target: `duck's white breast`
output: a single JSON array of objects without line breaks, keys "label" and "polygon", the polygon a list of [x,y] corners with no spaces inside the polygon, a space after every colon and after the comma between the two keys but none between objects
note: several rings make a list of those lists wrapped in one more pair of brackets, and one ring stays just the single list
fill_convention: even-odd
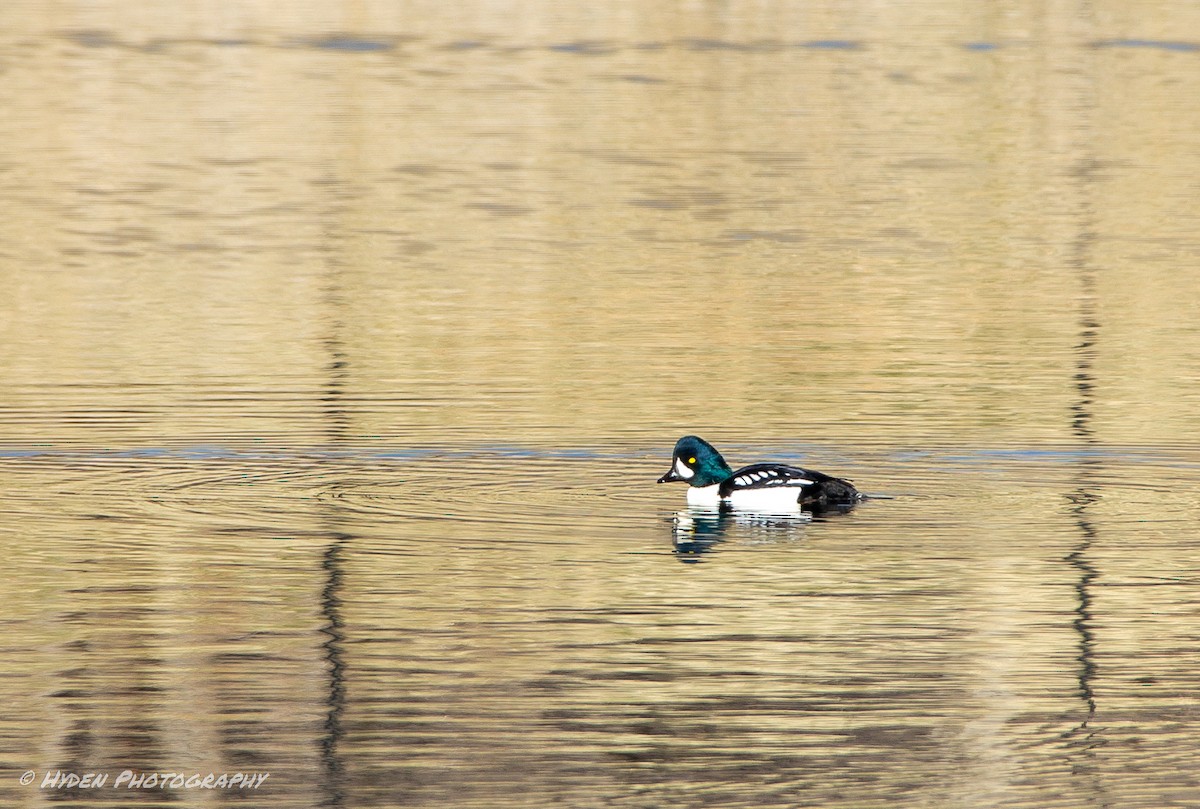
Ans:
[{"label": "duck's white breast", "polygon": [[716,508],[720,503],[719,484],[714,484],[706,487],[689,487],[687,493],[687,501],[690,505]]}]

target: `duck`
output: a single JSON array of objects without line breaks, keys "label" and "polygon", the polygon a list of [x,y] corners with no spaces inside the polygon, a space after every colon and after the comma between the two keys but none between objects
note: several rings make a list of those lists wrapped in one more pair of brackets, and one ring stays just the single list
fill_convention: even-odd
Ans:
[{"label": "duck", "polygon": [[705,440],[695,435],[687,435],[678,440],[674,447],[671,470],[658,479],[658,483],[685,482],[689,484],[687,499],[689,505],[702,508],[779,513],[802,511],[821,513],[830,510],[846,511],[865,498],[850,481],[812,470],[775,463],[756,463],[734,471],[715,448]]}]

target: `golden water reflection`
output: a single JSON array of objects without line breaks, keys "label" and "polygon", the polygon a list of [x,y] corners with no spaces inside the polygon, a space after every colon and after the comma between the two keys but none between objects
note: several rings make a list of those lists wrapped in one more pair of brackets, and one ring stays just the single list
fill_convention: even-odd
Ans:
[{"label": "golden water reflection", "polygon": [[[5,235],[0,246],[0,463],[7,548],[3,803],[218,804],[220,793],[56,792],[18,784],[20,772],[177,768],[272,772],[257,799],[279,806],[1170,806],[1193,795],[1194,611],[1200,286],[1197,282],[1200,10],[1152,3],[964,8],[951,4],[586,7],[578,4],[211,4],[169,11],[111,2],[76,8],[20,5],[0,11],[0,207]],[[681,550],[672,521],[683,496],[652,484],[676,437],[700,431],[741,462],[778,457],[850,477],[880,498],[843,517],[786,527],[715,521],[705,542]]]}]

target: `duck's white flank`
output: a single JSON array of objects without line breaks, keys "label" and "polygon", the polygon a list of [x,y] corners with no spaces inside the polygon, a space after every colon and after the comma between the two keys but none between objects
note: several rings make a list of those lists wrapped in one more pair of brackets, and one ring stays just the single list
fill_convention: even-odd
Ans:
[{"label": "duck's white flank", "polygon": [[[781,486],[777,487],[734,491],[725,501],[736,510],[753,511],[782,514],[801,511],[799,500],[801,488],[796,486]],[[689,505],[709,508],[715,508],[721,505],[718,483],[707,487],[689,487],[687,493],[687,501]]]},{"label": "duck's white flank", "polygon": [[780,513],[797,512],[801,510],[799,499],[801,488],[797,486],[781,486],[740,490],[733,491],[728,499],[729,504],[735,509],[740,510]]}]

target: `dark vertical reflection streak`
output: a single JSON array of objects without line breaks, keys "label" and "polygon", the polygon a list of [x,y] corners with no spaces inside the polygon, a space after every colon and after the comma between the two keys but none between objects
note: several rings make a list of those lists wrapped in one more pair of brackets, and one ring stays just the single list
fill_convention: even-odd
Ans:
[{"label": "dark vertical reflection streak", "polygon": [[1082,451],[1077,470],[1075,486],[1067,495],[1080,539],[1064,560],[1077,574],[1074,588],[1076,604],[1072,626],[1078,637],[1078,654],[1077,693],[1085,708],[1083,719],[1063,735],[1068,747],[1080,751],[1080,758],[1072,761],[1074,774],[1091,779],[1090,790],[1095,806],[1106,807],[1110,805],[1097,778],[1095,750],[1106,742],[1094,724],[1097,710],[1095,683],[1097,675],[1093,587],[1100,573],[1090,560],[1090,553],[1099,536],[1089,511],[1101,497],[1097,476],[1102,462],[1093,452],[1098,443],[1092,424],[1095,382],[1093,369],[1100,326],[1095,314],[1094,273],[1087,260],[1093,235],[1084,227],[1076,242],[1074,264],[1081,281],[1079,309],[1079,341],[1075,348],[1074,386],[1077,398],[1072,406],[1072,431],[1080,443]]},{"label": "dark vertical reflection streak", "polygon": [[[66,760],[47,768],[47,773],[61,771],[68,773],[86,772],[95,758],[96,743],[94,721],[89,715],[88,706],[95,702],[96,692],[76,682],[74,687],[68,687],[53,696],[64,695],[65,699],[56,700],[55,708],[57,714],[70,720],[62,723],[60,751]],[[72,663],[72,668],[56,674],[68,682],[85,680],[85,673],[91,669],[86,663],[91,656],[91,645],[83,639],[66,644],[68,654],[63,656]],[[53,800],[78,800],[86,796],[85,791],[77,788],[49,789],[47,793]],[[35,779],[35,783],[41,785],[41,777]]]},{"label": "dark vertical reflection streak", "polygon": [[1074,489],[1068,493],[1072,513],[1081,537],[1074,550],[1063,559],[1077,571],[1079,577],[1075,585],[1076,605],[1073,626],[1079,637],[1079,654],[1078,693],[1086,708],[1085,718],[1069,735],[1091,740],[1093,733],[1089,726],[1096,712],[1094,684],[1096,672],[1093,624],[1093,600],[1091,588],[1099,573],[1089,560],[1088,554],[1097,538],[1097,531],[1089,513],[1091,506],[1101,498],[1095,477],[1100,461],[1093,453],[1098,443],[1092,425],[1095,381],[1093,369],[1099,326],[1095,313],[1094,286],[1094,272],[1089,267],[1087,257],[1093,236],[1090,232],[1082,232],[1076,242],[1075,268],[1081,279],[1079,324],[1080,340],[1075,347],[1074,385],[1077,398],[1072,405],[1072,431],[1080,443],[1083,451],[1079,461]]},{"label": "dark vertical reflection streak", "polygon": [[[1080,539],[1064,560],[1076,573],[1073,628],[1078,638],[1077,694],[1085,709],[1083,719],[1063,736],[1069,748],[1079,751],[1079,757],[1072,760],[1073,773],[1088,779],[1093,805],[1108,807],[1109,803],[1098,777],[1094,750],[1105,742],[1094,725],[1097,709],[1095,683],[1097,674],[1093,587],[1100,573],[1089,558],[1099,534],[1090,514],[1093,505],[1102,497],[1097,474],[1101,463],[1093,421],[1096,392],[1095,364],[1101,327],[1096,306],[1097,284],[1094,256],[1097,216],[1092,199],[1097,165],[1092,140],[1095,135],[1090,113],[1095,111],[1094,65],[1085,65],[1080,74],[1083,84],[1080,90],[1079,109],[1085,120],[1079,121],[1080,140],[1075,151],[1071,183],[1076,189],[1076,231],[1068,264],[1078,281],[1077,306],[1078,341],[1074,347],[1073,383],[1075,398],[1071,406],[1071,431],[1081,448],[1074,488],[1066,494]],[[1080,8],[1081,20],[1092,20],[1092,10],[1085,1]]]},{"label": "dark vertical reflection streak", "polygon": [[344,542],[351,537],[344,534],[335,534],[320,562],[326,575],[326,582],[320,597],[321,612],[327,622],[320,631],[327,637],[322,645],[328,669],[329,688],[326,700],[327,711],[321,739],[321,756],[326,796],[321,806],[341,807],[344,803],[343,772],[339,747],[343,735],[342,720],[345,705],[344,662],[342,650],[345,640],[343,620],[340,613],[341,601],[340,594],[343,578],[341,559]]},{"label": "dark vertical reflection streak", "polygon": [[[343,547],[353,537],[342,529],[335,498],[326,498],[327,507],[321,519],[326,523],[330,541],[320,562],[326,577],[320,597],[320,605],[325,624],[320,631],[326,636],[322,645],[328,670],[329,683],[326,698],[326,713],[321,741],[321,756],[324,773],[325,799],[322,806],[341,807],[345,803],[344,774],[340,746],[344,733],[342,722],[346,699],[345,688],[346,663],[344,657],[345,634],[340,595],[343,584]],[[322,342],[328,358],[327,374],[320,397],[321,414],[329,451],[335,450],[345,443],[349,429],[349,416],[345,408],[344,393],[349,373],[349,364],[344,348],[344,295],[341,263],[335,247],[339,238],[336,225],[330,224],[325,233],[328,277],[324,292],[328,332]],[[331,223],[337,222],[338,209],[337,205],[327,213]],[[338,482],[330,475],[332,489],[340,488]],[[324,457],[322,463],[333,463],[333,454]]]}]

